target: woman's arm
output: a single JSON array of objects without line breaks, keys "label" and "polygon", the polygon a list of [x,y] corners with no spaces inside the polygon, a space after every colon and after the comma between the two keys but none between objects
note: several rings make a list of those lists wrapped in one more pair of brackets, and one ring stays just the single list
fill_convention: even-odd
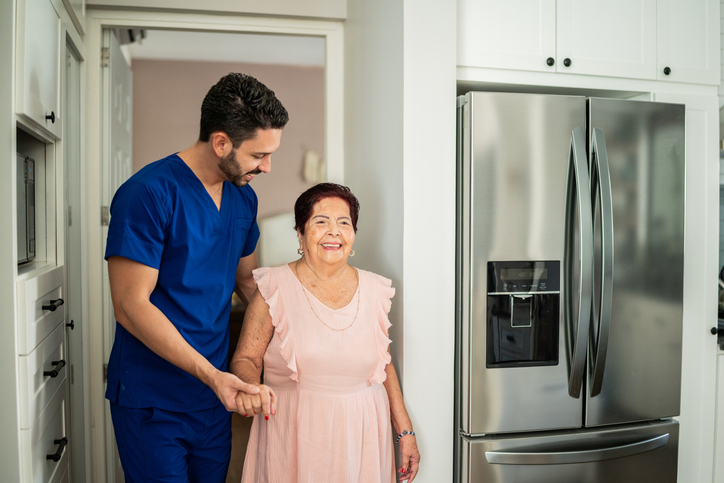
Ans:
[{"label": "woman's arm", "polygon": [[245,415],[264,414],[267,419],[270,414],[276,414],[275,395],[271,389],[264,385],[260,384],[264,355],[273,335],[274,329],[268,306],[258,289],[254,294],[245,314],[238,343],[228,369],[240,379],[260,387],[259,394],[251,395],[241,392],[237,394],[236,402],[239,412]]},{"label": "woman's arm", "polygon": [[[396,435],[400,434],[404,431],[413,432],[413,427],[405,406],[395,368],[391,361],[385,368],[387,376],[384,383],[384,386],[387,392],[390,405],[391,421]],[[401,466],[397,471],[401,473],[399,479],[401,480],[408,480],[408,483],[412,483],[419,469],[420,456],[414,435],[406,434],[398,440],[402,457]]]}]

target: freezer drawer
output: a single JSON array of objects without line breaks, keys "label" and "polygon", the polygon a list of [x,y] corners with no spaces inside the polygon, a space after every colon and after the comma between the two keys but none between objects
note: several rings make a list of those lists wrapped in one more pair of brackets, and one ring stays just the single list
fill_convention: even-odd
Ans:
[{"label": "freezer drawer", "polygon": [[675,483],[677,475],[678,437],[678,422],[671,420],[660,421],[599,430],[590,429],[510,436],[497,436],[474,438],[462,437],[463,465],[461,475],[464,483]]}]

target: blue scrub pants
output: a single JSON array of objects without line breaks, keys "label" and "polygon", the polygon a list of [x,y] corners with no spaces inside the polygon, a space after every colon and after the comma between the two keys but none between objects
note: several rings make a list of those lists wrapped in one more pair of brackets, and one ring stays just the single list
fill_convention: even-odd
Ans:
[{"label": "blue scrub pants", "polygon": [[214,409],[184,413],[179,413],[153,408],[129,408],[110,403],[111,413],[120,459],[127,483],[225,483],[231,448],[231,413],[219,402]]}]

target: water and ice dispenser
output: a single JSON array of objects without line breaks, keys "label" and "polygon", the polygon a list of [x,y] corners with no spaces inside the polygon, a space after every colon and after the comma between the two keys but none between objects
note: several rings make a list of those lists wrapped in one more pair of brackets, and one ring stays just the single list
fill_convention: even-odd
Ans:
[{"label": "water and ice dispenser", "polygon": [[558,261],[491,261],[487,263],[488,272],[487,283],[487,354],[486,367],[491,368],[517,367],[559,364],[559,318],[560,274]]}]

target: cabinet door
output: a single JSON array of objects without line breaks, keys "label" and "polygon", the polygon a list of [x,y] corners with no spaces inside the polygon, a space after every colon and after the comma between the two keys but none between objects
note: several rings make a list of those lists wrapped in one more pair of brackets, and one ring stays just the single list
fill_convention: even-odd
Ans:
[{"label": "cabinet door", "polygon": [[59,15],[50,0],[19,0],[18,5],[18,21],[16,63],[16,110],[19,115],[46,129],[58,139],[61,134],[61,118],[59,96],[60,85],[59,70],[61,20]]},{"label": "cabinet door", "polygon": [[[656,59],[656,0],[610,0],[603,2],[596,0],[557,0],[557,71],[569,73],[647,79],[655,79]],[[565,66],[567,58],[570,65]],[[689,0],[680,0],[685,3]]]},{"label": "cabinet door", "polygon": [[556,67],[547,65],[547,58],[555,59],[556,17],[556,0],[458,0],[458,55],[457,64],[461,66],[484,67],[527,70],[532,71],[554,71]]},{"label": "cabinet door", "polygon": [[657,79],[680,82],[719,85],[720,81],[719,63],[720,47],[719,27],[720,19],[720,7],[719,0],[657,0]]}]

